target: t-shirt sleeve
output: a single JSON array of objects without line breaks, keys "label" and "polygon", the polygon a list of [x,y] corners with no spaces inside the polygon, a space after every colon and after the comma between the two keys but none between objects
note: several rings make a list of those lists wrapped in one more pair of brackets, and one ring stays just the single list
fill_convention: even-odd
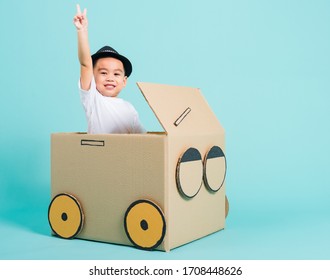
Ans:
[{"label": "t-shirt sleeve", "polygon": [[146,130],[141,123],[139,117],[138,113],[135,108],[134,108],[132,104],[131,106],[133,113],[133,120],[132,129],[132,133],[144,133],[148,132]]},{"label": "t-shirt sleeve", "polygon": [[147,132],[145,128],[142,125],[139,119],[138,115],[136,115],[134,119],[133,129],[134,133],[145,133]]},{"label": "t-shirt sleeve", "polygon": [[95,98],[94,98],[96,87],[94,78],[92,78],[91,85],[89,90],[83,90],[81,87],[81,83],[79,78],[78,85],[80,96],[81,102],[83,106],[86,113],[86,116],[90,116],[91,115],[93,106],[94,106]]}]

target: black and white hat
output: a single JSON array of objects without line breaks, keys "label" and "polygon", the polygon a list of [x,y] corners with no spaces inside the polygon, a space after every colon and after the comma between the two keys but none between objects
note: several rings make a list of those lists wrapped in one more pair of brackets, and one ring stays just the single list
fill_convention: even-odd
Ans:
[{"label": "black and white hat", "polygon": [[125,74],[128,78],[131,75],[132,71],[132,65],[131,63],[125,56],[121,55],[114,49],[109,46],[105,46],[100,49],[94,54],[92,56],[93,66],[95,65],[97,60],[101,58],[110,57],[116,58],[116,59],[120,60],[123,64],[125,72]]}]

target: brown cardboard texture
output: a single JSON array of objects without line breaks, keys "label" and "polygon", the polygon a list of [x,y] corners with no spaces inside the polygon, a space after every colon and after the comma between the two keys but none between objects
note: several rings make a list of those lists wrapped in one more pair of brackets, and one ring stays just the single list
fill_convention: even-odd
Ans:
[{"label": "brown cardboard texture", "polygon": [[225,187],[226,163],[224,151],[225,139],[224,130],[206,102],[199,89],[194,88],[146,83],[138,83],[139,88],[165,130],[164,132],[151,132],[144,134],[99,134],[95,135],[83,133],[54,133],[51,137],[51,201],[48,214],[50,225],[54,234],[64,238],[77,238],[135,246],[142,249],[155,249],[167,251],[220,230],[225,227],[226,206]]}]

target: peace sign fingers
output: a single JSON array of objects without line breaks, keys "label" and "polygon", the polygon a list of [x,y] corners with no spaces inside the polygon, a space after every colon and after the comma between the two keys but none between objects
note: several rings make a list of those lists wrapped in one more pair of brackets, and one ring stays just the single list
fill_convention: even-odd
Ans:
[{"label": "peace sign fingers", "polygon": [[86,16],[87,14],[87,10],[85,7],[83,13],[81,11],[80,5],[78,4],[76,5],[77,11],[77,15],[81,15]]},{"label": "peace sign fingers", "polygon": [[78,30],[82,29],[86,27],[87,27],[88,23],[87,18],[87,9],[85,8],[82,14],[81,9],[79,4],[77,4],[76,7],[77,11],[73,21],[74,21],[74,24]]}]

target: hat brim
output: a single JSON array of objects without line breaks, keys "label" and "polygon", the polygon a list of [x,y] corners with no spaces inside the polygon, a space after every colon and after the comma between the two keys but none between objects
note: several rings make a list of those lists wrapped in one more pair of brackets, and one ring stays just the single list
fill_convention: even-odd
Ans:
[{"label": "hat brim", "polygon": [[132,65],[131,63],[126,57],[116,53],[108,52],[103,52],[101,53],[96,53],[91,56],[93,64],[94,67],[95,65],[97,60],[101,58],[110,57],[116,58],[116,59],[120,60],[123,64],[125,72],[125,74],[128,78],[131,75],[132,71]]}]

